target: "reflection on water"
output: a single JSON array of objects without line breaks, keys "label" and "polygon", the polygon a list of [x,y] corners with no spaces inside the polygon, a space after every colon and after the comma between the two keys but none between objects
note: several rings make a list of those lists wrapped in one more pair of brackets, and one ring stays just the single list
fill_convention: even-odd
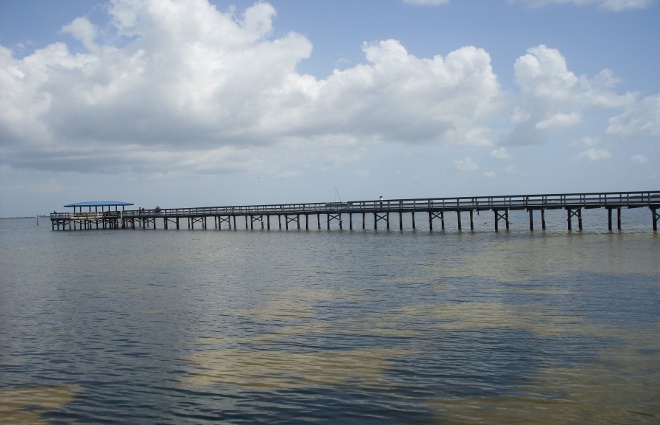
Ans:
[{"label": "reflection on water", "polygon": [[[660,314],[657,307],[660,299],[659,243],[655,234],[476,233],[444,234],[381,232],[216,232],[212,231],[38,232],[24,227],[5,231],[0,242],[0,338],[0,423],[319,423],[558,424],[581,423],[656,423],[660,418]],[[85,258],[80,264],[68,262],[69,258]]]}]

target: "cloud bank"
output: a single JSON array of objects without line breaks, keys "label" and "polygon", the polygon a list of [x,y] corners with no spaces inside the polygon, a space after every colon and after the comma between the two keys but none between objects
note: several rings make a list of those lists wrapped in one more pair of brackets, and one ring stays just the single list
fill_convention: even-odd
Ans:
[{"label": "cloud bank", "polygon": [[[313,54],[312,42],[299,33],[278,34],[272,28],[276,11],[269,3],[258,3],[241,11],[220,11],[205,0],[144,2],[129,0],[115,0],[109,5],[110,25],[101,29],[83,16],[62,27],[62,34],[73,36],[80,44],[53,43],[19,59],[8,47],[0,46],[0,162],[6,167],[58,171],[161,174],[263,172],[281,176],[296,176],[304,169],[361,160],[370,146],[381,144],[484,147],[500,160],[511,155],[495,145],[543,144],[550,133],[580,125],[591,110],[617,111],[610,118],[606,133],[613,138],[642,134],[652,137],[660,136],[660,103],[658,96],[639,99],[635,93],[616,94],[617,78],[607,69],[593,77],[573,74],[559,51],[543,45],[532,47],[513,64],[518,92],[506,93],[494,74],[489,53],[475,46],[461,47],[444,55],[422,58],[411,55],[400,41],[391,39],[363,44],[364,62],[348,69],[335,70],[325,80],[297,72],[299,63]],[[479,165],[469,156],[454,163],[459,170],[476,170]],[[603,159],[605,154],[593,151],[583,159]]]}]

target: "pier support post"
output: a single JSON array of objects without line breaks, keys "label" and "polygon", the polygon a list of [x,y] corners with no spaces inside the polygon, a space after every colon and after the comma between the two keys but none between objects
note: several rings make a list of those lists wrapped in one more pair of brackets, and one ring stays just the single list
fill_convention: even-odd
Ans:
[{"label": "pier support post", "polygon": [[339,228],[341,231],[343,227],[341,213],[336,213],[338,214],[327,214],[327,230],[330,230],[331,226],[331,221],[333,220],[337,220],[339,224]]},{"label": "pier support post", "polygon": [[289,228],[289,223],[292,222],[296,222],[297,224],[297,229],[300,230],[300,215],[298,214],[296,215],[292,218],[285,214],[286,230],[290,229]]},{"label": "pier support post", "polygon": [[545,209],[541,209],[541,214],[542,230],[545,231],[546,229],[545,213]]},{"label": "pier support post", "polygon": [[[530,231],[534,231],[534,209],[532,208],[528,208],[529,219]],[[546,230],[545,213],[545,209],[541,208],[543,209],[540,209],[541,221],[541,227],[544,232]]]},{"label": "pier support post", "polygon": [[508,209],[505,209],[501,214],[499,210],[492,210],[494,211],[495,219],[495,231],[498,232],[499,230],[499,220],[504,220],[505,222],[506,231],[509,231],[510,227]]},{"label": "pier support post", "polygon": [[432,231],[433,229],[433,219],[435,218],[439,218],[441,222],[441,228],[444,232],[445,228],[444,213],[444,210],[439,210],[441,211],[436,212],[429,210],[429,230]]},{"label": "pier support post", "polygon": [[382,214],[377,213],[379,212],[374,212],[374,230],[378,229],[377,223],[378,225],[378,221],[383,220],[387,221],[386,222],[386,229],[388,230],[390,229],[389,216],[389,212],[386,212]]},{"label": "pier support post", "polygon": [[473,216],[474,210],[471,209],[469,213],[470,217],[470,227],[471,231],[474,231],[474,220]]},{"label": "pier support post", "polygon": [[571,231],[572,229],[572,218],[573,216],[577,217],[578,221],[578,228],[581,232],[583,229],[581,213],[581,208],[577,208],[574,210],[566,207],[567,213],[568,230]]},{"label": "pier support post", "polygon": [[460,231],[462,230],[461,213],[460,209],[458,210],[457,211],[457,220],[458,230]]},{"label": "pier support post", "polygon": [[608,230],[611,231],[613,230],[612,215],[612,210],[615,209],[617,210],[617,228],[620,232],[621,228],[621,210],[620,206],[615,208],[608,208]]},{"label": "pier support post", "polygon": [[412,211],[411,213],[411,217],[412,229],[414,230],[416,229],[415,216],[415,211]]},{"label": "pier support post", "polygon": [[256,215],[250,215],[250,230],[253,230],[253,225],[255,221],[259,221],[261,224],[261,228],[263,231],[264,227],[264,224],[263,215],[259,215],[255,216]]},{"label": "pier support post", "polygon": [[660,218],[660,214],[657,212],[657,208],[653,207],[651,207],[652,216],[653,224],[653,230],[656,231],[658,230],[658,222]]}]

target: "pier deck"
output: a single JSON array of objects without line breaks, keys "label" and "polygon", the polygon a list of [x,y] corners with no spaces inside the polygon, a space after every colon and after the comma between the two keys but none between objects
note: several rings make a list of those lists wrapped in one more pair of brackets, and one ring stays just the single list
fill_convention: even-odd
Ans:
[{"label": "pier deck", "polygon": [[[608,214],[608,230],[614,229],[613,212],[616,211],[616,227],[621,231],[621,208],[650,208],[653,230],[657,232],[660,204],[660,191],[579,193],[438,198],[395,199],[337,202],[205,207],[144,210],[107,211],[100,213],[51,213],[53,230],[104,228],[158,228],[158,221],[163,229],[176,228],[208,228],[211,219],[215,229],[243,227],[237,222],[244,222],[245,229],[253,229],[256,223],[257,227],[270,229],[275,226],[280,229],[293,226],[299,230],[304,224],[305,230],[310,228],[310,217],[317,219],[311,225],[321,229],[321,217],[325,216],[325,226],[330,229],[331,222],[337,221],[339,229],[344,229],[344,215],[349,219],[348,227],[353,230],[353,215],[362,213],[361,228],[365,228],[365,215],[373,215],[373,229],[396,227],[403,231],[404,215],[408,217],[412,229],[416,228],[416,215],[427,214],[429,229],[433,230],[434,223],[439,221],[441,228],[445,229],[445,213],[456,213],[458,230],[463,230],[462,213],[468,213],[470,230],[474,229],[474,212],[493,211],[495,231],[499,231],[501,223],[509,231],[509,211],[526,210],[529,214],[529,229],[535,230],[534,216],[540,214],[541,229],[546,230],[545,210],[565,209],[568,230],[573,230],[573,219],[577,221],[578,229],[582,231],[582,209],[605,208]],[[398,226],[391,224],[392,215],[398,218]]]}]

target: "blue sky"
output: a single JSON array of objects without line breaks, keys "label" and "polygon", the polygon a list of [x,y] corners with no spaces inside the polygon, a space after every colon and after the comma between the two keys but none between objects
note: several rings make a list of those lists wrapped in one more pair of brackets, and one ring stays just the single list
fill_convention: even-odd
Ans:
[{"label": "blue sky", "polygon": [[121,200],[147,207],[175,207],[365,199],[520,194],[595,191],[655,190],[659,189],[660,125],[660,5],[657,0],[277,0],[268,2],[209,0],[172,1],[0,0],[0,216],[32,215],[59,209],[66,203],[90,200]]}]

